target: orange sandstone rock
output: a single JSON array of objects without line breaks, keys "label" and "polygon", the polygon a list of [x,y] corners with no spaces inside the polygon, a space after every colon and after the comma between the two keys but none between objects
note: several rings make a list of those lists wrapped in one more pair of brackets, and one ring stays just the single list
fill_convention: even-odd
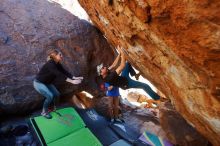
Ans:
[{"label": "orange sandstone rock", "polygon": [[79,0],[82,6],[88,13],[92,21],[103,33],[107,37],[108,41],[114,45],[120,45],[124,47],[130,62],[142,72],[144,76],[148,79],[162,92],[169,98],[170,98],[176,109],[188,122],[211,141],[213,145],[220,145],[220,55],[220,0],[195,0],[191,1],[171,0],[110,0]]}]

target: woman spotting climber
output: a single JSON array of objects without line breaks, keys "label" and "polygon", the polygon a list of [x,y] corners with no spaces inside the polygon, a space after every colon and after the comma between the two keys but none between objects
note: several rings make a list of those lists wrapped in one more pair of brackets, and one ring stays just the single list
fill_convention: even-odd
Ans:
[{"label": "woman spotting climber", "polygon": [[62,59],[62,55],[61,52],[56,49],[50,49],[47,54],[48,54],[48,60],[43,66],[40,70],[35,79],[33,83],[34,87],[36,90],[38,92],[43,96],[45,97],[44,104],[43,102],[43,107],[41,115],[49,119],[52,118],[52,117],[48,111],[48,108],[51,103],[54,102],[54,98],[58,98],[60,95],[59,91],[56,88],[53,84],[53,81],[56,79],[63,82],[65,81],[74,84],[80,84],[83,79],[83,77],[76,77],[72,76],[69,72],[65,70],[61,64]]},{"label": "woman spotting climber", "polygon": [[[121,89],[138,88],[142,89],[150,96],[155,100],[159,100],[160,98],[160,96],[151,89],[150,86],[144,83],[137,81],[134,80],[129,77],[129,73],[132,73],[134,76],[131,65],[127,62],[126,61],[124,53],[120,47],[117,47],[119,53],[117,57],[114,61],[112,65],[109,67],[108,68],[102,64],[98,66],[97,67],[97,71],[99,75],[101,75],[102,78],[104,82],[108,83],[113,86],[123,88]],[[114,70],[111,70],[116,67],[120,59],[121,57],[121,61],[119,66]],[[121,77],[120,75],[121,73]]]}]

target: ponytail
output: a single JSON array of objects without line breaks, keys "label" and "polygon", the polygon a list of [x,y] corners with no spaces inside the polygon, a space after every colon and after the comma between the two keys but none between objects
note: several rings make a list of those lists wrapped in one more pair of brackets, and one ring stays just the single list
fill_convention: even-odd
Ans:
[{"label": "ponytail", "polygon": [[50,61],[52,59],[51,56],[47,56],[47,61]]},{"label": "ponytail", "polygon": [[49,49],[47,52],[48,57],[47,55],[47,61],[52,60],[50,59],[54,60],[53,59],[54,54],[58,54],[60,52],[56,49],[52,48],[53,49]]}]

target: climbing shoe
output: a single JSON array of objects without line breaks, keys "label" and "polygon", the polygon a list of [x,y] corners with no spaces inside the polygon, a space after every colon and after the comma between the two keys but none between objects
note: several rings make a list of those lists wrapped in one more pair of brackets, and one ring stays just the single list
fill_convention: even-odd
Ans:
[{"label": "climbing shoe", "polygon": [[41,115],[46,118],[49,119],[53,118],[52,117],[50,113],[48,112],[42,112]]},{"label": "climbing shoe", "polygon": [[170,101],[170,99],[168,99],[170,98],[160,97],[159,101],[163,102]]},{"label": "climbing shoe", "polygon": [[138,80],[139,80],[139,78],[141,74],[139,73],[137,74],[135,74],[135,79]]}]

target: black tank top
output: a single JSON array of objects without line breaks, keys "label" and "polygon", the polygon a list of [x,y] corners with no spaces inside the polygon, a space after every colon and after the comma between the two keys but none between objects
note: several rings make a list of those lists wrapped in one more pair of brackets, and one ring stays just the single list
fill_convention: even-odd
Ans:
[{"label": "black tank top", "polygon": [[114,72],[109,72],[109,73],[104,79],[104,81],[110,84],[111,85],[122,88],[123,89],[127,89],[128,87],[128,81],[126,77],[119,76],[116,71],[112,71]]}]

